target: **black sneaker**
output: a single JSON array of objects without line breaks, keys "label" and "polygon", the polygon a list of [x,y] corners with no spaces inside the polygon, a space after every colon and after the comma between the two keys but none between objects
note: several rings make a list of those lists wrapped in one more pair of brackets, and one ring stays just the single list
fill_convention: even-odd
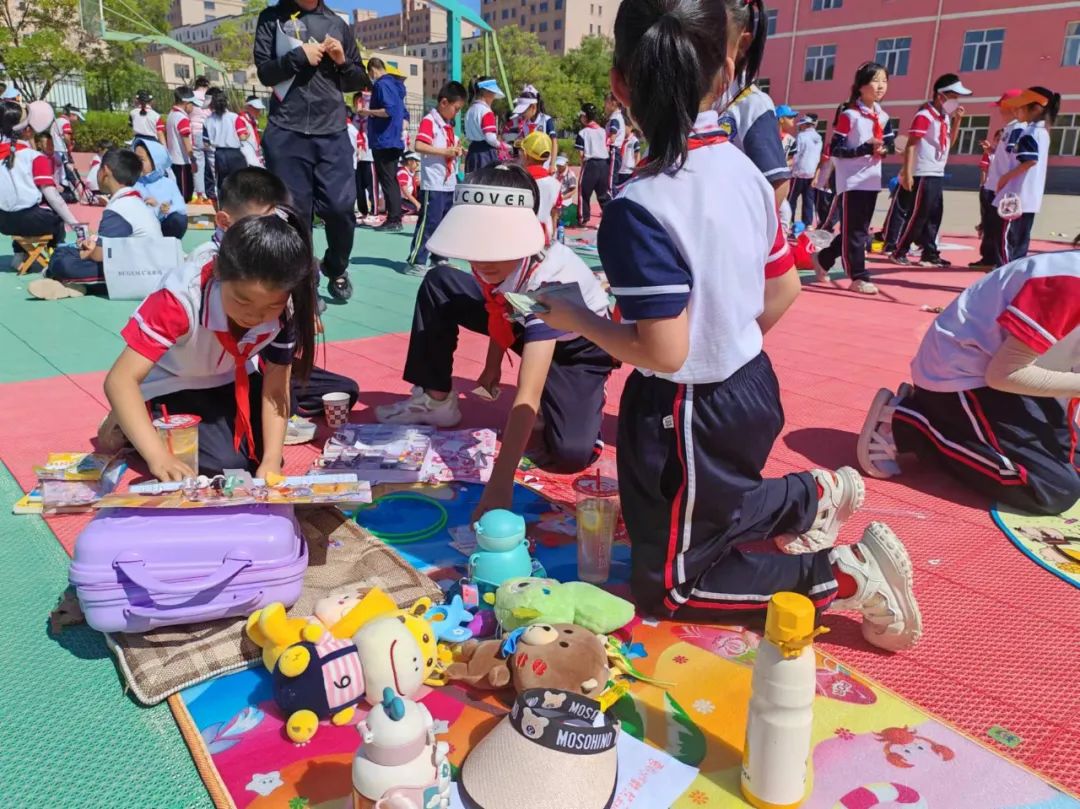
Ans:
[{"label": "black sneaker", "polygon": [[901,255],[894,253],[889,256],[889,259],[893,264],[907,267],[914,266],[914,263],[909,259],[907,255]]},{"label": "black sneaker", "polygon": [[939,257],[926,258],[922,258],[919,263],[922,267],[948,268],[952,266],[951,262],[938,256]]},{"label": "black sneaker", "polygon": [[975,270],[990,271],[995,269],[995,265],[992,263],[980,260],[967,264],[968,268]]},{"label": "black sneaker", "polygon": [[351,298],[353,290],[350,280],[347,273],[343,274],[330,280],[328,286],[328,292],[333,300],[343,302],[347,301]]},{"label": "black sneaker", "polygon": [[402,222],[393,222],[389,220],[378,226],[372,229],[381,232],[399,232],[403,230]]}]

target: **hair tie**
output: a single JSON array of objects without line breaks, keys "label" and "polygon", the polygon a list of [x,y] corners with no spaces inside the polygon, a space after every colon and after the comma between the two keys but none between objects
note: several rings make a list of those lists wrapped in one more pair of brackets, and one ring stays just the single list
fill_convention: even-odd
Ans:
[{"label": "hair tie", "polygon": [[268,215],[273,215],[277,217],[283,221],[291,224],[289,220],[288,212],[283,208],[279,206],[275,206],[274,210]]}]

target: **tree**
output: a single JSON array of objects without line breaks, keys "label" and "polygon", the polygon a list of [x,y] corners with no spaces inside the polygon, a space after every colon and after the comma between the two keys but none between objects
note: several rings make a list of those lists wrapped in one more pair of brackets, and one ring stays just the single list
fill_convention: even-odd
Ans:
[{"label": "tree", "polygon": [[254,29],[255,18],[267,7],[267,0],[247,0],[244,13],[238,17],[224,21],[217,26],[216,34],[221,43],[221,51],[218,58],[228,69],[236,71],[243,70],[253,64]]},{"label": "tree", "polygon": [[580,46],[568,52],[558,63],[561,70],[566,77],[573,80],[583,91],[582,100],[592,102],[599,107],[603,98],[610,90],[610,80],[609,76],[613,61],[613,40],[602,36],[590,36],[582,39]]},{"label": "tree", "polygon": [[82,27],[78,0],[0,0],[0,59],[7,75],[27,97],[44,98],[56,83],[80,74],[89,62],[99,58],[103,43]]},{"label": "tree", "polygon": [[[140,89],[146,89],[158,96],[166,87],[160,75],[142,65],[140,57],[146,52],[146,45],[136,42],[106,42],[98,58],[89,62],[84,72],[88,99],[91,104],[109,109],[125,105]],[[106,0],[102,5],[105,26],[107,30],[151,34],[167,32],[170,0]]]}]

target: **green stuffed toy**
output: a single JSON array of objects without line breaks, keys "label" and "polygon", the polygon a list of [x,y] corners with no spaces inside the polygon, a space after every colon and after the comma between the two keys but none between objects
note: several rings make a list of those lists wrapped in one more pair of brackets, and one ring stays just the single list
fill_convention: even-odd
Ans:
[{"label": "green stuffed toy", "polygon": [[577,625],[598,634],[605,634],[615,631],[630,622],[634,615],[634,605],[591,584],[580,582],[561,583],[552,579],[524,577],[508,579],[495,592],[494,611],[498,621],[505,632],[539,623],[550,624],[564,623]]}]

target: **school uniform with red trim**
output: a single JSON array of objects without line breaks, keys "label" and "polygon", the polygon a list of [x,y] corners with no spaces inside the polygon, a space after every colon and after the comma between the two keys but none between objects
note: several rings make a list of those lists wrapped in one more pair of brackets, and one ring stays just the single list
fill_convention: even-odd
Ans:
[{"label": "school uniform with red trim", "polygon": [[194,193],[194,180],[193,171],[188,152],[184,147],[184,140],[192,138],[192,128],[190,118],[186,112],[179,106],[174,106],[167,116],[165,125],[166,145],[172,165],[173,175],[186,203],[190,202]]},{"label": "school uniform with red trim", "polygon": [[999,216],[995,203],[997,195],[997,185],[1001,177],[1015,165],[1010,159],[1010,149],[1015,150],[1016,143],[1026,125],[1013,118],[1002,129],[1000,138],[992,153],[984,182],[980,191],[980,200],[983,228],[980,245],[980,253],[981,263],[997,267],[1006,263],[1005,221]]},{"label": "school uniform with red trim", "polygon": [[[624,321],[674,318],[685,312],[689,322],[689,354],[679,371],[663,374],[639,367],[628,379],[620,404],[618,472],[623,511],[632,546],[632,588],[637,606],[656,615],[718,620],[762,618],[772,593],[785,590],[804,593],[820,607],[832,601],[837,587],[826,552],[796,556],[752,551],[747,545],[785,533],[803,533],[812,525],[818,506],[817,488],[809,472],[764,480],[761,472],[784,423],[778,381],[766,353],[757,319],[763,312],[765,281],[795,271],[793,257],[780,226],[773,188],[745,154],[719,134],[716,111],[699,114],[686,165],[676,172],[635,176],[606,209],[598,234],[598,251]],[[724,206],[713,204],[719,182],[727,189]]]},{"label": "school uniform with red trim", "polygon": [[1080,498],[1080,460],[1077,456],[1078,399],[1066,403],[1052,397],[1037,397],[1003,392],[986,386],[985,374],[990,361],[1010,335],[1041,356],[1037,364],[1050,370],[1080,371],[1080,251],[1043,254],[1015,262],[976,281],[934,320],[911,365],[915,392],[898,405],[891,424],[899,452],[913,452],[990,497],[1026,511],[1044,514],[1060,514]]},{"label": "school uniform with red trim", "polygon": [[[910,192],[899,188],[895,199],[908,213],[902,227],[894,225],[899,235],[896,239],[894,253],[905,256],[913,243],[920,247],[922,261],[935,261],[941,257],[936,243],[943,214],[944,175],[951,145],[952,131],[949,117],[928,103],[916,113],[909,131],[909,139],[916,141],[913,171],[913,186]],[[906,198],[900,202],[901,193]]]},{"label": "school uniform with red trim", "polygon": [[463,126],[464,136],[469,143],[465,159],[465,173],[469,174],[498,160],[498,125],[496,116],[489,105],[483,99],[477,98],[465,113]]},{"label": "school uniform with red trim", "polygon": [[165,121],[157,111],[150,107],[143,109],[136,107],[129,111],[129,116],[134,138],[141,139],[158,140],[159,133],[165,134]]},{"label": "school uniform with red trim", "polygon": [[[56,186],[52,160],[25,141],[12,142],[4,141],[0,143],[0,233],[15,236],[36,236],[52,233],[51,247],[61,244],[65,237],[65,225],[61,217],[44,201],[41,189]],[[7,165],[13,149],[15,154],[11,167]],[[12,252],[17,252],[13,245]]]},{"label": "school uniform with red trim", "polygon": [[[408,263],[423,265],[440,262],[442,257],[432,256],[425,245],[452,206],[457,180],[457,159],[421,153],[420,180],[421,193],[418,198],[421,204],[418,220],[408,259]],[[455,147],[457,140],[454,125],[443,118],[436,109],[432,109],[420,122],[415,142],[442,149]]]},{"label": "school uniform with red trim", "polygon": [[411,215],[415,215],[420,211],[405,197],[406,193],[419,200],[421,193],[419,173],[414,174],[403,166],[398,169],[396,176],[397,182],[402,194],[402,209],[404,214]]},{"label": "school uniform with red trim", "polygon": [[578,217],[580,226],[587,226],[591,218],[591,199],[594,193],[602,211],[611,199],[611,166],[607,136],[604,129],[597,122],[589,122],[578,132],[574,146],[582,155],[582,160],[578,188]]},{"label": "school uniform with red trim", "polygon": [[1015,194],[1020,198],[1021,214],[1019,218],[1003,223],[1001,259],[1005,262],[1014,261],[1027,255],[1030,243],[1030,237],[1036,214],[1041,210],[1045,189],[1050,143],[1050,135],[1043,120],[1018,126],[1011,131],[1006,153],[1006,165],[1001,172],[1002,176],[1021,165],[1033,163],[1033,167],[1019,177],[1012,180],[996,194],[993,205],[998,205],[1006,194]]},{"label": "school uniform with red trim", "polygon": [[895,136],[887,113],[876,102],[872,109],[857,100],[854,107],[845,110],[837,121],[830,146],[840,208],[840,232],[830,245],[818,253],[822,267],[828,271],[839,258],[849,279],[869,281],[870,275],[866,268],[865,253],[871,222],[882,183],[882,157],[877,154],[871,140],[881,140],[888,154],[895,152]]},{"label": "school uniform with red trim", "polygon": [[249,165],[249,158],[242,148],[245,139],[240,136],[250,136],[247,124],[241,116],[227,109],[222,115],[212,114],[205,120],[203,132],[204,141],[213,157],[213,179],[216,199],[222,184],[229,175]]},{"label": "school uniform with red trim", "polygon": [[262,452],[261,411],[262,378],[258,370],[260,361],[289,366],[296,346],[292,319],[288,310],[279,318],[251,328],[238,338],[233,335],[223,304],[221,283],[213,277],[214,256],[208,261],[204,253],[165,275],[158,290],[150,294],[136,310],[120,334],[128,347],[155,364],[139,388],[155,418],[163,411],[199,415],[199,471],[203,474],[217,474],[227,468],[246,468],[254,472]]},{"label": "school uniform with red trim", "polygon": [[355,181],[357,197],[357,210],[361,216],[377,215],[379,210],[379,185],[375,167],[374,159],[368,138],[366,122],[362,117],[357,116],[354,120],[356,150],[355,173]]}]

